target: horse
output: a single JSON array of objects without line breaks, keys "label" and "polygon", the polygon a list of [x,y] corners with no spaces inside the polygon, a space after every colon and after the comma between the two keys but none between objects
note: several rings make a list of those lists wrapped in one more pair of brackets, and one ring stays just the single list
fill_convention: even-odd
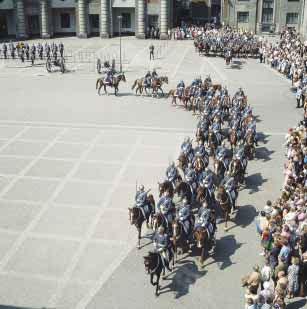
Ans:
[{"label": "horse", "polygon": [[140,95],[142,94],[144,86],[144,77],[142,78],[138,79],[137,78],[134,82],[131,88],[133,90],[135,88],[136,88],[135,91],[136,95],[137,95],[139,91]]},{"label": "horse", "polygon": [[173,198],[174,194],[174,189],[173,185],[171,181],[165,180],[164,182],[160,183],[158,183],[159,189],[159,197],[161,197],[162,196],[164,192],[168,191],[171,198]]},{"label": "horse", "polygon": [[196,247],[200,249],[201,250],[200,257],[200,262],[201,266],[202,266],[205,260],[205,257],[207,253],[209,250],[209,234],[206,228],[202,227],[197,227],[199,228],[195,229],[193,235],[196,242]]},{"label": "horse", "polygon": [[183,153],[181,153],[178,158],[178,162],[179,162],[178,166],[181,170],[185,170],[188,166],[189,160],[187,156]]},{"label": "horse", "polygon": [[197,175],[198,175],[203,172],[206,167],[208,166],[209,162],[204,160],[205,159],[199,156],[196,156],[193,164],[193,167]]},{"label": "horse", "polygon": [[158,95],[158,91],[160,90],[162,94],[163,97],[164,95],[164,91],[163,93],[162,87],[163,83],[169,84],[168,83],[168,77],[166,76],[162,76],[155,79],[153,79],[152,84],[152,96],[154,97]]},{"label": "horse", "polygon": [[254,142],[255,144],[253,133],[248,133],[245,139],[245,141],[244,152],[248,159],[251,160],[254,158],[255,153],[255,149]]},{"label": "horse", "polygon": [[236,130],[235,129],[231,129],[229,135],[229,140],[231,147],[232,151],[234,151],[236,149],[238,141],[238,134]]},{"label": "horse", "polygon": [[174,193],[176,193],[181,197],[185,197],[187,199],[188,203],[191,203],[193,197],[193,193],[191,187],[187,182],[181,181],[182,182],[178,183],[175,189]]},{"label": "horse", "polygon": [[217,177],[218,181],[218,183],[220,183],[224,177],[225,175],[225,171],[226,173],[227,169],[223,161],[221,160],[219,160],[215,159],[214,162],[214,171]]},{"label": "horse", "polygon": [[150,216],[152,221],[152,216],[154,212],[155,208],[155,202],[153,197],[154,196],[150,194],[148,197],[148,203],[151,207],[149,216],[147,219],[144,215],[143,211],[138,207],[128,208],[129,214],[129,218],[131,225],[135,225],[138,231],[138,249],[140,249],[141,232],[144,221],[146,221],[147,227],[148,229],[149,227],[149,222]]},{"label": "horse", "polygon": [[210,155],[214,155],[218,146],[218,141],[216,135],[213,131],[209,131],[208,136],[208,143],[210,150]]},{"label": "horse", "polygon": [[211,207],[212,209],[215,199],[214,195],[212,198],[210,195],[208,188],[201,186],[200,185],[197,189],[196,194],[196,202],[200,205],[202,205],[203,202],[206,201],[210,209]]},{"label": "horse", "polygon": [[[150,283],[154,286],[156,286],[155,295],[158,296],[159,294],[159,288],[160,290],[159,282],[161,274],[164,268],[162,259],[161,255],[157,252],[149,252],[147,256],[144,256],[144,261],[145,269],[150,276]],[[154,274],[157,278],[155,283],[153,282]]]},{"label": "horse", "polygon": [[[174,262],[176,262],[178,258],[177,252],[179,251],[176,249],[180,248],[182,249],[182,253],[187,252],[189,249],[188,235],[186,235],[182,222],[177,219],[175,219],[172,224],[172,236],[171,240],[173,245],[174,251]],[[192,227],[194,225],[190,223]]]},{"label": "horse", "polygon": [[224,214],[224,218],[225,224],[224,230],[227,231],[228,229],[228,221],[230,218],[231,206],[231,202],[227,192],[224,186],[219,186],[218,189],[216,199],[218,203]]},{"label": "horse", "polygon": [[114,93],[116,96],[119,90],[118,88],[119,84],[121,81],[126,82],[125,74],[124,73],[120,73],[120,74],[114,77],[113,76],[113,80],[111,84],[109,83],[105,83],[104,79],[102,78],[98,78],[96,82],[96,91],[98,88],[98,95],[100,95],[100,91],[102,87],[104,88],[104,92],[108,95],[108,93],[106,89],[107,85],[109,87],[113,87],[114,89]]},{"label": "horse", "polygon": [[236,158],[235,158],[231,161],[229,169],[230,175],[232,177],[234,177],[236,184],[243,184],[244,180],[244,176],[245,172],[242,166],[240,159]]},{"label": "horse", "polygon": [[182,97],[178,95],[177,89],[172,89],[168,92],[167,97],[170,97],[171,95],[172,99],[171,104],[177,105],[177,103],[176,98],[178,97],[180,101],[182,98]]}]

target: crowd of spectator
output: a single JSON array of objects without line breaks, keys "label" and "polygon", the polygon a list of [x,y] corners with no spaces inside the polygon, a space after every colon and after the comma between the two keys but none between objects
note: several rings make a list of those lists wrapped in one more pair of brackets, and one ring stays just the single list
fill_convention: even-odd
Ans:
[{"label": "crowd of spectator", "polygon": [[246,304],[246,308],[251,309],[262,309],[277,308],[282,309],[286,308],[286,299],[290,299],[296,296],[303,297],[307,295],[307,180],[307,109],[305,105],[304,112],[304,119],[295,127],[290,129],[285,137],[286,155],[287,159],[284,168],[284,173],[285,177],[280,197],[273,202],[267,201],[256,222],[257,230],[260,236],[262,251],[260,255],[264,256],[264,264],[262,268],[256,265],[251,273],[242,279],[243,286],[247,288],[245,296]]}]

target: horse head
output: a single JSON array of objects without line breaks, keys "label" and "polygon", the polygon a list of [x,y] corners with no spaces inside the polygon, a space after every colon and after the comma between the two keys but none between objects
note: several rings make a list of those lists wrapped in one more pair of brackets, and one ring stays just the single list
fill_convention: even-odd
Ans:
[{"label": "horse head", "polygon": [[126,82],[126,78],[124,73],[121,73],[118,77],[119,81],[121,81]]},{"label": "horse head", "polygon": [[207,236],[207,232],[205,228],[201,227],[199,228],[197,228],[194,232],[194,237],[196,241],[196,244],[198,248],[202,248],[204,246]]},{"label": "horse head", "polygon": [[137,207],[131,207],[133,208],[128,208],[129,214],[129,220],[131,225],[134,225],[136,222],[140,214],[140,209]]}]

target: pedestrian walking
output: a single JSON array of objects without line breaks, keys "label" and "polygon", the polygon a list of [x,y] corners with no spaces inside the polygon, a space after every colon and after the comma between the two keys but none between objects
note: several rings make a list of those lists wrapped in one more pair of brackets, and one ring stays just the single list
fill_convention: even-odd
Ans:
[{"label": "pedestrian walking", "polygon": [[150,60],[154,60],[154,46],[152,43],[149,48],[150,54]]}]

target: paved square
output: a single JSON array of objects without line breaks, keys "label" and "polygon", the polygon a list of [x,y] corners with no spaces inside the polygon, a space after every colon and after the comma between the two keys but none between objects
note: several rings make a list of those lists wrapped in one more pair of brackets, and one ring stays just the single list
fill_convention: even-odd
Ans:
[{"label": "paved square", "polygon": [[[120,84],[119,97],[99,95],[95,91],[95,63],[85,60],[81,62],[76,51],[83,52],[90,48],[101,60],[112,54],[118,55],[118,39],[105,40],[90,38],[85,41],[74,38],[63,38],[68,53],[67,66],[70,72],[66,74],[46,74],[44,64],[30,67],[9,60],[0,64],[1,97],[0,142],[0,304],[25,307],[118,309],[171,308],[243,308],[244,291],[240,287],[240,279],[257,260],[258,246],[253,221],[258,209],[269,199],[274,199],[279,192],[284,158],[283,136],[289,125],[294,125],[300,117],[299,112],[293,109],[294,100],[287,81],[253,59],[241,61],[239,70],[225,66],[223,59],[200,57],[196,54],[191,41],[154,41],[158,55],[156,61],[148,61],[148,48],[150,41],[123,38],[124,68],[127,82]],[[227,235],[220,228],[216,255],[209,258],[204,271],[198,270],[194,258],[180,264],[170,279],[162,284],[171,288],[156,300],[141,258],[152,248],[147,239],[141,239],[145,249],[136,251],[136,228],[129,225],[127,208],[133,205],[136,184],[144,184],[157,197],[157,182],[164,179],[166,166],[178,156],[180,144],[186,135],[193,137],[197,119],[181,108],[172,107],[169,100],[133,96],[131,88],[132,82],[154,68],[160,74],[169,76],[169,85],[164,86],[166,92],[175,86],[181,78],[187,83],[196,77],[210,74],[214,82],[226,84],[231,93],[241,87],[245,90],[255,114],[259,115],[258,130],[264,137],[257,150],[257,159],[249,163],[247,181],[249,187],[240,192],[239,200],[240,210]],[[15,83],[18,76],[24,76],[21,84]],[[22,109],[15,104],[22,100]]]}]

